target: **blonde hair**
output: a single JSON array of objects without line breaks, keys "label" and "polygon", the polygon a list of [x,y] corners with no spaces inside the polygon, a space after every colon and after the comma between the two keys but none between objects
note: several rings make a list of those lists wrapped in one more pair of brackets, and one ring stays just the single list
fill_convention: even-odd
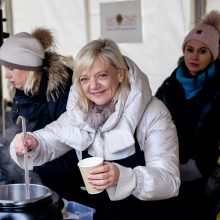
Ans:
[{"label": "blonde hair", "polygon": [[92,104],[92,103],[84,94],[82,90],[82,85],[81,87],[80,79],[81,73],[88,71],[97,57],[105,64],[109,64],[113,66],[117,69],[122,69],[125,73],[124,79],[122,83],[121,83],[115,96],[113,100],[114,103],[117,99],[118,95],[122,90],[126,92],[128,94],[130,91],[130,83],[128,77],[128,68],[125,61],[123,56],[121,53],[119,48],[116,43],[112,40],[108,38],[104,39],[101,39],[95,40],[89,43],[82,48],[79,52],[76,58],[75,62],[73,78],[73,83],[75,87],[79,92],[79,97],[77,103],[78,107],[84,111],[86,114]]},{"label": "blonde hair", "polygon": [[25,95],[34,95],[38,92],[39,92],[40,83],[43,72],[41,71],[37,72],[33,71],[30,71],[28,74],[28,76],[23,88],[23,92],[24,90]]}]

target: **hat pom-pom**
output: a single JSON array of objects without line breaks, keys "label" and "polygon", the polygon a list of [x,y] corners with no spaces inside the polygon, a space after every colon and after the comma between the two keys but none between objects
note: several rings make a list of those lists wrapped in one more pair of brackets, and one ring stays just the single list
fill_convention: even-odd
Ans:
[{"label": "hat pom-pom", "polygon": [[219,33],[220,35],[220,12],[216,10],[212,10],[211,12],[204,17],[201,23],[204,24],[213,26]]},{"label": "hat pom-pom", "polygon": [[32,33],[32,36],[39,40],[43,47],[45,51],[51,48],[51,47],[55,47],[55,43],[54,38],[51,31],[45,28],[41,28],[43,27],[35,29]]}]

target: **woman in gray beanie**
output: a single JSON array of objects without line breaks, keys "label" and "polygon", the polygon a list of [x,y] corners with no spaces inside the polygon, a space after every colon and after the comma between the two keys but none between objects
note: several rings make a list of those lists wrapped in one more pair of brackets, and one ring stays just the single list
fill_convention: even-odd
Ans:
[{"label": "woman in gray beanie", "polygon": [[206,191],[207,181],[219,167],[218,163],[220,136],[219,128],[220,124],[220,61],[217,59],[219,50],[220,26],[220,11],[211,11],[186,36],[182,45],[183,53],[183,59],[180,59],[178,66],[172,73],[163,83],[156,92],[156,96],[164,102],[170,111],[177,128],[180,152],[180,164],[181,184],[178,197],[173,200],[169,206],[172,210],[173,215],[173,219],[203,219],[212,220],[216,219],[216,201],[207,198]]},{"label": "woman in gray beanie", "polygon": [[[72,76],[73,58],[72,60],[68,57],[64,57],[54,52],[53,48],[55,48],[55,41],[51,31],[45,28],[36,28],[31,34],[24,32],[16,34],[8,38],[3,44],[0,49],[0,64],[4,66],[5,70],[5,77],[13,88],[14,92],[11,115],[12,123],[18,130],[22,130],[15,125],[18,116],[22,116],[26,118],[27,125],[27,131],[34,131],[44,127],[51,122],[55,120],[65,111],[70,87],[72,84]],[[44,165],[45,166],[34,167],[34,171],[38,173],[45,185],[64,196],[65,192],[64,191],[68,188],[67,183],[71,184],[71,177],[72,167],[70,162],[75,155],[75,151],[71,151],[55,161]]]}]

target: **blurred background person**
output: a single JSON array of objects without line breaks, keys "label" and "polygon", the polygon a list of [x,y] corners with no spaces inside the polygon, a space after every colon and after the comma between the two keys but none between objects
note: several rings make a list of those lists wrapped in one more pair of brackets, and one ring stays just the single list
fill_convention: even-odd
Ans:
[{"label": "blurred background person", "polygon": [[[16,34],[8,38],[3,44],[0,49],[0,64],[5,68],[5,77],[8,81],[13,94],[12,108],[9,126],[10,130],[9,134],[13,137],[13,133],[21,132],[21,128],[16,125],[17,118],[21,116],[25,117],[27,131],[34,131],[42,128],[59,117],[62,113],[66,111],[66,107],[70,86],[72,85],[73,65],[73,58],[61,56],[55,52],[55,40],[51,31],[46,28],[38,27],[31,34],[24,32]],[[62,195],[62,192],[66,190],[68,183],[71,184],[72,175],[68,175],[72,172],[72,167],[68,160],[72,161],[72,157],[75,157],[75,152],[71,151],[58,160],[52,162],[38,167],[34,167],[34,172],[38,173],[43,183],[49,187]],[[9,163],[2,157],[1,166],[5,166]],[[10,178],[16,178],[14,175]]]},{"label": "blurred background person", "polygon": [[219,166],[218,164],[220,135],[219,129],[220,121],[220,66],[217,60],[219,49],[220,15],[219,11],[211,11],[196,27],[191,30],[185,38],[182,46],[183,52],[183,59],[179,58],[179,65],[167,79],[163,83],[156,92],[156,96],[163,101],[170,111],[177,128],[180,148],[180,162],[181,184],[179,195],[175,198],[172,206],[172,210],[174,214],[174,219],[215,219],[215,208],[210,206],[210,204],[207,200],[205,195],[207,180]]}]

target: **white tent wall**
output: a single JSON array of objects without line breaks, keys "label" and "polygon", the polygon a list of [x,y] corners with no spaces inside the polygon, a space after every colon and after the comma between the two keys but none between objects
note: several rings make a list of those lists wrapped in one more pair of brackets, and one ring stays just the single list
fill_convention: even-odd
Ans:
[{"label": "white tent wall", "polygon": [[[148,75],[153,94],[163,80],[169,75],[176,66],[178,59],[182,54],[181,46],[184,37],[194,24],[191,23],[192,11],[192,4],[193,0],[141,0],[142,28],[142,36],[143,42],[139,43],[118,43],[124,55],[128,56],[136,62],[142,71]],[[100,3],[113,2],[113,0],[53,0],[11,0],[13,24],[13,34],[23,31],[30,32],[35,28],[41,26],[50,28],[54,33],[58,43],[57,50],[64,55],[72,55],[75,57],[80,48],[86,44],[90,40],[96,39],[101,37],[100,12]],[[220,9],[220,0],[207,0],[207,11],[214,9]],[[9,95],[5,86],[4,95],[7,98]]]},{"label": "white tent wall", "polygon": [[[185,32],[188,29],[185,24],[190,23],[185,20],[189,15],[190,1],[174,0],[168,0],[164,1],[158,0],[141,0],[142,25],[143,43],[120,43],[119,45],[123,53],[133,59],[137,63],[141,70],[148,75],[151,87],[154,92],[158,87],[167,75],[169,75],[176,64],[177,60],[181,53],[181,43]],[[100,28],[100,18],[99,3],[104,1],[97,1],[93,1],[93,6],[91,9],[91,26]],[[92,31],[91,38],[93,39],[99,37],[100,30]]]}]

